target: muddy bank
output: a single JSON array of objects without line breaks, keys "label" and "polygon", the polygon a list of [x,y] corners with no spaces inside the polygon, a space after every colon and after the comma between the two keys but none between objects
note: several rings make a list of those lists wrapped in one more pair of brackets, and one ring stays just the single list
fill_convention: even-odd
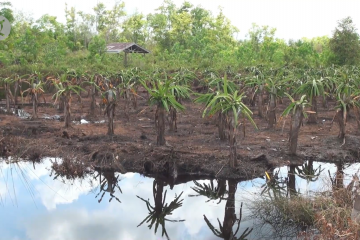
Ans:
[{"label": "muddy bank", "polygon": [[[184,103],[187,108],[185,112],[178,114],[178,132],[166,131],[167,146],[162,147],[156,146],[156,133],[154,127],[154,108],[148,105],[145,99],[140,98],[136,109],[130,109],[128,117],[124,113],[122,103],[118,103],[115,116],[115,135],[111,137],[106,135],[107,129],[106,118],[99,109],[95,116],[89,116],[90,103],[88,98],[83,98],[81,103],[72,102],[72,120],[78,120],[69,128],[63,128],[64,122],[50,118],[43,118],[43,116],[63,115],[53,107],[39,106],[39,120],[21,119],[15,115],[0,114],[0,131],[1,135],[0,152],[2,156],[14,156],[36,161],[44,157],[57,157],[70,160],[87,167],[108,167],[116,169],[121,172],[137,172],[145,174],[161,174],[165,176],[175,176],[179,178],[183,175],[199,174],[207,177],[248,179],[263,175],[264,171],[274,167],[289,164],[301,164],[306,160],[333,162],[339,161],[354,162],[360,160],[360,138],[357,132],[356,120],[350,118],[347,127],[346,143],[342,146],[342,142],[337,138],[338,128],[335,123],[331,125],[334,110],[320,109],[319,114],[319,124],[305,124],[300,130],[297,157],[288,155],[288,143],[287,134],[289,130],[289,118],[283,125],[283,120],[279,121],[276,130],[268,130],[266,119],[259,119],[254,108],[254,118],[259,130],[255,130],[247,121],[245,127],[246,133],[245,138],[241,130],[238,135],[238,158],[239,166],[235,169],[229,169],[228,164],[229,149],[227,142],[219,141],[215,119],[201,118],[202,112],[202,106],[194,104],[190,101]],[[285,101],[279,107],[279,112],[288,105]],[[22,106],[25,111],[31,113],[30,107]],[[77,124],[82,118],[86,124]]]}]

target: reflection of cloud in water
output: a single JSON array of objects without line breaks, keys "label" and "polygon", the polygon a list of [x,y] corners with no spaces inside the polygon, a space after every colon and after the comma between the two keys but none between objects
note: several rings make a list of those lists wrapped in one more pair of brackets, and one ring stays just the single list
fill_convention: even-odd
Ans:
[{"label": "reflection of cloud in water", "polygon": [[47,213],[39,215],[36,220],[27,222],[29,223],[26,225],[27,235],[30,239],[46,240],[45,239],[69,240],[76,239],[121,239],[119,231],[119,222],[115,214],[108,211],[92,212],[91,213],[84,209],[69,209],[65,210],[57,210],[49,214]]},{"label": "reflection of cloud in water", "polygon": [[[56,209],[50,212],[46,212],[38,215],[36,221],[31,221],[26,225],[27,233],[30,239],[70,239],[145,239],[160,239],[154,235],[154,230],[148,230],[146,223],[138,228],[135,227],[147,216],[146,205],[134,196],[137,195],[147,198],[153,203],[152,194],[152,179],[139,177],[138,175],[132,175],[132,182],[126,175],[120,185],[124,194],[120,195],[121,204],[114,202],[108,204],[105,200],[101,203],[106,208],[99,210],[92,210],[86,205],[81,209],[75,209],[71,208],[64,210]],[[183,189],[183,186],[175,186],[173,191],[166,187],[168,191],[166,201],[169,202],[175,197],[175,193],[180,194],[184,189],[184,206],[174,212],[170,219],[187,219],[182,223],[166,223],[167,230],[172,239],[184,239],[183,237],[187,235],[192,235],[194,239],[204,239],[202,237],[195,238],[198,234],[211,236],[211,232],[200,232],[202,227],[206,227],[202,215],[205,214],[214,218],[223,216],[224,205],[220,204],[214,208],[211,204],[204,204],[206,199],[202,197],[192,198],[189,202],[187,195],[193,192],[190,188]],[[90,205],[98,204],[92,194]],[[161,229],[159,228],[157,235],[161,237]],[[84,201],[81,196],[78,201]],[[189,187],[194,184],[190,183]],[[53,184],[52,187],[57,188]]]},{"label": "reflection of cloud in water", "polygon": [[37,191],[36,195],[40,197],[41,201],[45,207],[49,210],[54,210],[58,204],[65,204],[72,203],[73,201],[78,199],[80,195],[88,193],[93,187],[90,184],[88,179],[81,180],[77,179],[74,181],[64,180],[64,182],[60,181],[60,179],[54,180],[53,181],[53,177],[49,177],[49,174],[52,164],[49,159],[44,159],[43,164],[36,165],[36,168],[29,174],[31,179],[36,181],[35,188]]},{"label": "reflection of cloud in water", "polygon": [[[49,176],[51,163],[47,158],[42,164],[38,164],[34,171],[32,163],[19,163],[35,193],[35,200],[32,199],[19,174],[14,174],[14,180],[19,208],[9,205],[4,210],[5,217],[9,213],[16,213],[11,217],[2,220],[4,229],[10,233],[5,235],[6,239],[14,239],[15,235],[20,239],[43,239],[69,240],[76,239],[121,239],[133,240],[148,239],[161,239],[161,226],[158,230],[157,238],[154,234],[154,228],[149,230],[146,223],[137,228],[136,226],[147,216],[148,212],[145,203],[136,197],[137,195],[145,199],[150,199],[150,204],[154,202],[152,190],[153,179],[143,177],[135,173],[130,173],[120,176],[121,181],[119,184],[124,194],[121,194],[117,189],[115,194],[122,203],[114,201],[108,204],[109,194],[105,195],[103,201],[99,204],[95,196],[99,189],[98,187],[95,194],[90,192],[100,185],[98,181],[90,185],[90,177],[83,180],[77,180],[63,184],[59,179],[55,180]],[[218,227],[217,218],[222,222],[224,217],[225,199],[219,205],[217,200],[206,203],[207,198],[202,196],[196,197],[188,197],[189,194],[195,194],[191,187],[195,185],[192,181],[188,183],[174,186],[174,190],[170,190],[169,186],[165,187],[167,191],[166,203],[170,203],[174,199],[175,194],[179,194],[183,191],[183,206],[175,210],[169,218],[174,220],[185,219],[185,222],[177,223],[167,222],[166,227],[171,239],[217,239],[206,224],[203,218],[204,213],[214,226]],[[253,220],[246,219],[247,205],[250,201],[259,196],[259,190],[265,179],[258,178],[251,181],[238,183],[236,197],[236,214],[239,214],[240,203],[244,201],[243,218],[239,234],[247,227],[253,227]],[[327,169],[322,172],[319,180],[328,178],[327,168],[332,174],[336,172],[336,167],[332,164],[320,164]],[[306,181],[296,176],[296,189],[300,188],[301,192],[305,192],[307,185]],[[322,186],[322,182],[309,183],[308,189],[317,190]],[[0,180],[0,192],[1,196],[8,194],[4,182]],[[360,165],[345,170],[345,174],[350,174],[356,172]],[[282,167],[278,176],[287,177],[287,167]],[[2,164],[3,175],[8,174],[9,166]],[[5,228],[9,225],[18,227],[14,228]],[[314,168],[318,168],[318,163],[314,163]],[[209,183],[209,181],[199,181],[199,183]]]}]

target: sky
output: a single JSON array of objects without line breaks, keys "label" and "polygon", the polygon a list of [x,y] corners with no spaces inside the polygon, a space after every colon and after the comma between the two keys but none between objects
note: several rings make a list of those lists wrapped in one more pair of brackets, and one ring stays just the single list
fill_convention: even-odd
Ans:
[{"label": "sky", "polygon": [[[20,162],[16,165],[10,165],[0,161],[0,208],[2,212],[0,219],[0,229],[2,239],[46,240],[53,239],[61,240],[104,239],[115,240],[120,239],[137,240],[144,239],[157,240],[164,239],[159,232],[155,237],[153,230],[149,230],[146,224],[136,227],[147,215],[146,205],[135,196],[138,195],[145,199],[149,199],[153,205],[152,192],[153,179],[143,177],[138,174],[130,173],[121,176],[120,186],[122,190],[122,194],[117,190],[114,194],[121,200],[121,204],[115,201],[109,202],[109,197],[107,193],[102,202],[98,203],[96,198],[98,183],[90,184],[91,179],[79,180],[70,183],[65,181],[65,185],[60,178],[53,180],[54,176],[50,177],[51,161],[57,160],[46,158],[34,168],[31,162]],[[217,205],[217,201],[204,202],[208,199],[204,197],[189,197],[189,194],[196,194],[190,187],[195,185],[192,181],[185,184],[177,185],[171,191],[167,185],[167,195],[166,202],[169,203],[175,196],[183,191],[182,199],[184,199],[182,207],[174,211],[170,219],[185,219],[185,222],[175,223],[167,223],[167,229],[172,239],[186,240],[198,240],[202,239],[213,240],[217,239],[211,232],[204,222],[203,213],[217,227],[217,217],[222,223],[226,200]],[[249,181],[240,182],[237,187],[235,208],[238,210],[242,201],[246,209],[243,212],[244,217],[241,223],[240,233],[247,227],[252,227],[252,221],[247,218],[246,206],[258,196],[264,180],[260,178]],[[324,185],[320,182],[309,183],[296,176],[296,188],[304,194],[308,190],[323,190]],[[328,179],[328,169],[333,175],[337,168],[332,164],[322,163],[323,171],[320,177],[321,181]],[[351,176],[359,169],[360,163],[353,165],[345,170],[345,185],[349,182]],[[287,177],[287,167],[281,167],[279,177]],[[314,168],[318,167],[319,163],[314,163]],[[209,181],[198,181],[201,184]],[[259,239],[253,235],[252,239]]]},{"label": "sky", "polygon": [[[296,40],[304,37],[311,38],[326,35],[330,37],[337,24],[337,21],[349,16],[352,18],[356,26],[360,28],[360,14],[357,13],[360,8],[360,0],[254,0],[189,0],[189,2],[196,6],[200,5],[206,9],[210,10],[214,13],[218,13],[218,7],[221,6],[225,15],[229,18],[233,25],[241,31],[236,38],[241,39],[245,37],[253,22],[261,26],[265,25],[276,28],[276,37],[287,40],[291,39]],[[24,0],[10,0],[14,8],[32,16],[36,19],[45,14],[56,16],[60,22],[64,22],[65,18],[64,14],[65,4],[67,1],[69,7],[74,6],[77,10],[92,13],[92,9],[100,0]],[[137,11],[146,14],[151,13],[162,4],[163,0],[124,0],[127,12],[129,15]],[[112,6],[116,0],[103,0],[106,6]],[[179,7],[184,1],[182,0],[172,0]]]}]

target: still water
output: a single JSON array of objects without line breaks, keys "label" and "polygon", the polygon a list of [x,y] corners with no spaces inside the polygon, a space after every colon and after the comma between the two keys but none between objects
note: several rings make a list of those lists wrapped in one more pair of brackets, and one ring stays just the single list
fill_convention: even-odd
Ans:
[{"label": "still water", "polygon": [[[172,188],[160,181],[156,181],[152,178],[144,177],[136,173],[118,174],[106,173],[100,174],[105,184],[100,184],[100,175],[95,179],[97,172],[88,175],[83,179],[68,180],[64,177],[59,177],[54,180],[54,173],[50,177],[52,162],[61,160],[45,158],[40,165],[27,162],[6,163],[3,159],[0,163],[0,206],[2,214],[0,220],[0,239],[62,240],[103,239],[114,240],[123,239],[127,240],[160,239],[167,239],[166,235],[162,236],[162,225],[158,227],[156,235],[154,231],[155,223],[151,230],[147,227],[151,222],[145,223],[137,227],[147,216],[162,216],[166,211],[165,218],[173,221],[165,221],[165,229],[170,239],[187,240],[212,240],[226,238],[226,225],[224,218],[233,222],[232,232],[236,232],[237,224],[235,220],[239,218],[240,206],[243,201],[242,219],[237,235],[238,238],[247,228],[255,228],[246,239],[274,239],[271,235],[274,230],[270,226],[259,228],[256,219],[249,217],[249,206],[259,197],[264,188],[267,177],[254,179],[237,183],[232,181],[224,182],[213,180],[213,187],[210,180],[190,181],[184,184],[176,185]],[[339,166],[333,164],[313,162],[313,168],[318,170],[321,165],[322,171],[318,171],[318,178],[304,179],[295,175],[295,190],[308,196],[317,191],[325,191],[327,186],[332,187],[329,175],[334,176]],[[359,170],[360,164],[353,164],[349,166],[343,166],[345,184],[351,180],[351,176]],[[194,190],[197,183],[198,187],[207,186],[215,192],[214,199],[200,195]],[[277,173],[280,180],[288,177],[289,167],[274,168],[273,173]],[[215,229],[211,230],[205,220],[203,215]],[[221,232],[217,218],[224,228]],[[109,185],[106,180],[115,183]],[[174,201],[181,194],[180,198]],[[103,199],[99,201],[103,194]],[[219,199],[220,194],[223,199]]]}]

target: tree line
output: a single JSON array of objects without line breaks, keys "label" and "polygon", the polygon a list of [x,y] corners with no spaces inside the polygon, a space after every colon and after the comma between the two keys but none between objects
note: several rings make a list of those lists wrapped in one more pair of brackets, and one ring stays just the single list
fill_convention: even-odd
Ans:
[{"label": "tree line", "polygon": [[276,67],[291,65],[298,67],[313,67],[337,65],[355,65],[359,63],[360,55],[360,45],[359,36],[351,18],[347,17],[339,21],[331,37],[321,36],[311,39],[291,40],[287,42],[282,39],[276,38],[276,29],[268,26],[261,26],[254,24],[249,30],[247,39],[238,40],[234,37],[239,31],[226,17],[221,9],[217,15],[202,7],[193,5],[186,1],[178,7],[170,0],[165,0],[154,12],[147,15],[137,12],[130,15],[125,12],[125,3],[120,1],[109,7],[100,2],[88,13],[66,5],[64,14],[66,18],[66,23],[59,22],[56,17],[46,14],[36,20],[15,11],[10,2],[0,2],[0,15],[6,16],[12,25],[11,35],[0,44],[0,62],[3,67],[0,73],[6,73],[12,70],[50,69],[56,72],[63,72],[74,63],[80,68],[87,69],[91,68],[95,71],[102,71],[110,69],[118,69],[121,62],[118,57],[106,54],[106,44],[113,42],[134,42],[152,51],[151,56],[144,58],[133,56],[132,64],[136,66],[149,67],[155,66],[170,68],[181,66],[193,69],[214,67],[218,69],[223,69],[230,66],[235,67],[252,66],[261,64]]}]

